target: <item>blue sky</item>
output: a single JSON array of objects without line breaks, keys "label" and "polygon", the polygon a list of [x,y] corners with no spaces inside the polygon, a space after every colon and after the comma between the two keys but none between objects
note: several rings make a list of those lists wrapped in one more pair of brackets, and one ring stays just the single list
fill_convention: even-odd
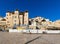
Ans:
[{"label": "blue sky", "polygon": [[4,14],[8,11],[15,11],[15,9],[20,9],[18,10],[23,11],[28,10],[29,12],[29,17],[32,18],[38,16],[44,17],[49,19],[53,21],[56,20],[60,19],[60,0],[0,0],[0,16],[4,17],[6,14]]}]

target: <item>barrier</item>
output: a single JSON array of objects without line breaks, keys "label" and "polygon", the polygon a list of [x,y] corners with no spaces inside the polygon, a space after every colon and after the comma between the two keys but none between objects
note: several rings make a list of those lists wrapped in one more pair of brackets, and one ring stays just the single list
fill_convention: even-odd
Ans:
[{"label": "barrier", "polygon": [[22,30],[13,29],[9,29],[9,32],[22,32]]},{"label": "barrier", "polygon": [[46,30],[47,33],[60,33],[60,30]]},{"label": "barrier", "polygon": [[38,30],[38,33],[43,33],[43,30]]},{"label": "barrier", "polygon": [[25,30],[21,30],[13,29],[9,29],[9,32],[15,32],[26,33],[44,33],[42,32],[49,33],[60,33],[60,30],[31,30],[33,29],[29,30],[30,29]]},{"label": "barrier", "polygon": [[37,33],[39,31],[37,30],[30,30],[30,33]]}]

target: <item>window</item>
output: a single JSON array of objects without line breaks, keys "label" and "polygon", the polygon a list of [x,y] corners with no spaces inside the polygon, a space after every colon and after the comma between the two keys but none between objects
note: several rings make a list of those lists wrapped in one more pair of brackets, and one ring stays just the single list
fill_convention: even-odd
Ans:
[{"label": "window", "polygon": [[7,19],[8,19],[8,18],[7,17]]},{"label": "window", "polygon": [[8,14],[7,15],[8,17]]},{"label": "window", "polygon": [[31,21],[29,21],[29,25],[31,25]]},{"label": "window", "polygon": [[13,21],[16,22],[16,20]]},{"label": "window", "polygon": [[14,16],[11,17],[14,18]]},{"label": "window", "polygon": [[7,16],[11,16],[11,14],[7,14]]},{"label": "window", "polygon": [[6,22],[9,23],[9,21]]},{"label": "window", "polygon": [[17,18],[17,16],[14,17]]},{"label": "window", "polygon": [[14,25],[16,26],[16,22]]}]

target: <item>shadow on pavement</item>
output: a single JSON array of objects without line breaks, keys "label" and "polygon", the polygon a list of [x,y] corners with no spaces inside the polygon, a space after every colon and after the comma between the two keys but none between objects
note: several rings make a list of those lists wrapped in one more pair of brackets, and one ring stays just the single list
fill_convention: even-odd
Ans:
[{"label": "shadow on pavement", "polygon": [[40,38],[42,36],[39,36],[25,43],[26,44],[27,44],[34,41],[35,40]]}]

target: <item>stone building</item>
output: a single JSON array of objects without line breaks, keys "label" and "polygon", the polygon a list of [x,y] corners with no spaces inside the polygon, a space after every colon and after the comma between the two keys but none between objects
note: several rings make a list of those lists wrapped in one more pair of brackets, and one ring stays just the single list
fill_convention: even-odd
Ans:
[{"label": "stone building", "polygon": [[57,20],[53,22],[55,28],[56,27],[60,29],[60,20]]},{"label": "stone building", "polygon": [[5,20],[4,18],[0,20],[0,29],[5,30],[7,27],[6,22],[6,18]]},{"label": "stone building", "polygon": [[6,19],[1,19],[0,22],[1,27],[2,25],[6,25]]},{"label": "stone building", "polygon": [[4,18],[0,17],[0,20]]},{"label": "stone building", "polygon": [[20,27],[24,29],[29,29],[27,28],[32,29],[41,29],[45,30],[46,29],[50,29],[51,27],[51,29],[56,27],[60,29],[60,20],[58,20],[54,22],[52,22],[48,19],[41,17],[37,17],[29,19],[29,17],[28,13],[29,15],[28,11],[20,12],[22,11],[16,10],[13,12],[9,12],[11,11],[6,12],[6,16],[4,18],[0,17],[0,26],[5,26],[9,28],[17,27],[19,30]]},{"label": "stone building", "polygon": [[28,11],[22,12],[18,12],[20,11],[16,10],[13,12],[9,12],[9,10],[6,14],[6,24],[9,28],[10,27],[21,25],[28,25]]}]

